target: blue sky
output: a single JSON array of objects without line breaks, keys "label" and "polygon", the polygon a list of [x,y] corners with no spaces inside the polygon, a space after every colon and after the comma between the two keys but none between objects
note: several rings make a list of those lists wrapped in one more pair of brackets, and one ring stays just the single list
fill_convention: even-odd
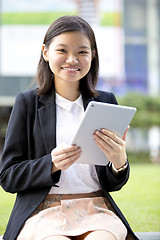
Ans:
[{"label": "blue sky", "polygon": [[[62,10],[66,11],[75,10],[75,5],[72,1],[68,0],[0,0],[3,13],[4,12],[14,12],[37,11],[64,11]],[[112,10],[112,9],[118,0],[100,0],[100,7],[104,9]]]}]

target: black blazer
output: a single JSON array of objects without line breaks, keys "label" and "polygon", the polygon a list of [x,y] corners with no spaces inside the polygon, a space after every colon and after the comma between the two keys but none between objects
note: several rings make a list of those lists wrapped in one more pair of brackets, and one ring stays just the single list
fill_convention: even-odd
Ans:
[{"label": "black blazer", "polygon": [[[56,147],[56,113],[55,94],[54,92],[41,96],[37,96],[35,89],[27,92],[18,94],[10,118],[8,125],[2,158],[0,165],[0,182],[5,191],[18,194],[4,235],[4,240],[15,240],[24,223],[45,198],[52,186],[57,187],[61,172],[60,170],[52,175],[51,172],[52,168],[51,153],[52,149]],[[95,166],[102,189],[106,197],[110,202],[114,210],[124,223],[128,230],[128,239],[138,239],[134,234],[125,218],[113,200],[109,193],[111,191],[117,191],[126,183],[129,177],[129,166],[122,174],[117,177],[113,175],[109,166]],[[90,100],[93,100],[110,103],[117,104],[115,97],[112,93],[107,93],[99,91],[99,96],[94,99],[87,99],[83,96],[84,109],[86,107]]]}]

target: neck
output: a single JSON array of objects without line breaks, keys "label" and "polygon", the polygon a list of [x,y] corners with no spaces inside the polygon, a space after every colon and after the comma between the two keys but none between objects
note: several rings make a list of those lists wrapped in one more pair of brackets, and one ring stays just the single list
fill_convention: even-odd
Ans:
[{"label": "neck", "polygon": [[55,84],[55,89],[56,93],[57,93],[61,96],[65,98],[70,101],[74,101],[80,96],[79,85],[69,84],[64,85],[66,86],[62,85],[61,86],[58,84],[59,85]]}]

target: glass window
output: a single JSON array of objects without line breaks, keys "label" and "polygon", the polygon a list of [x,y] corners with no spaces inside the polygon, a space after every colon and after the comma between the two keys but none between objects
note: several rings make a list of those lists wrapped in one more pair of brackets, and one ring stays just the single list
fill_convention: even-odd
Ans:
[{"label": "glass window", "polygon": [[145,0],[136,0],[132,1],[128,0],[124,0],[124,22],[123,22],[125,30],[125,34],[127,37],[132,36],[136,36],[145,37],[147,32],[147,23],[146,19],[147,19],[146,13],[147,7],[147,1]]},{"label": "glass window", "polygon": [[147,46],[145,45],[140,45],[126,44],[125,47],[125,67],[126,77],[127,87],[132,89],[133,90],[140,90],[144,92],[147,91],[147,74],[148,76],[147,69]]}]

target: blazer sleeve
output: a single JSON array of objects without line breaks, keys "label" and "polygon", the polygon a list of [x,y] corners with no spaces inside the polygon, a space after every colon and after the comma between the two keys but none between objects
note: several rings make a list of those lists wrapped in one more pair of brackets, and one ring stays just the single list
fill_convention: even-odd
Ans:
[{"label": "blazer sleeve", "polygon": [[26,102],[23,94],[19,94],[16,99],[15,104],[12,111],[8,125],[2,157],[0,164],[0,183],[4,190],[12,193],[24,191],[28,189],[31,189],[45,187],[50,187],[55,185],[51,172],[52,166],[51,155],[49,154],[43,156],[39,158],[34,159],[30,159],[29,153],[31,148],[29,140],[28,140],[32,130],[30,126],[31,124],[29,119],[31,118],[30,114],[28,111]]}]

